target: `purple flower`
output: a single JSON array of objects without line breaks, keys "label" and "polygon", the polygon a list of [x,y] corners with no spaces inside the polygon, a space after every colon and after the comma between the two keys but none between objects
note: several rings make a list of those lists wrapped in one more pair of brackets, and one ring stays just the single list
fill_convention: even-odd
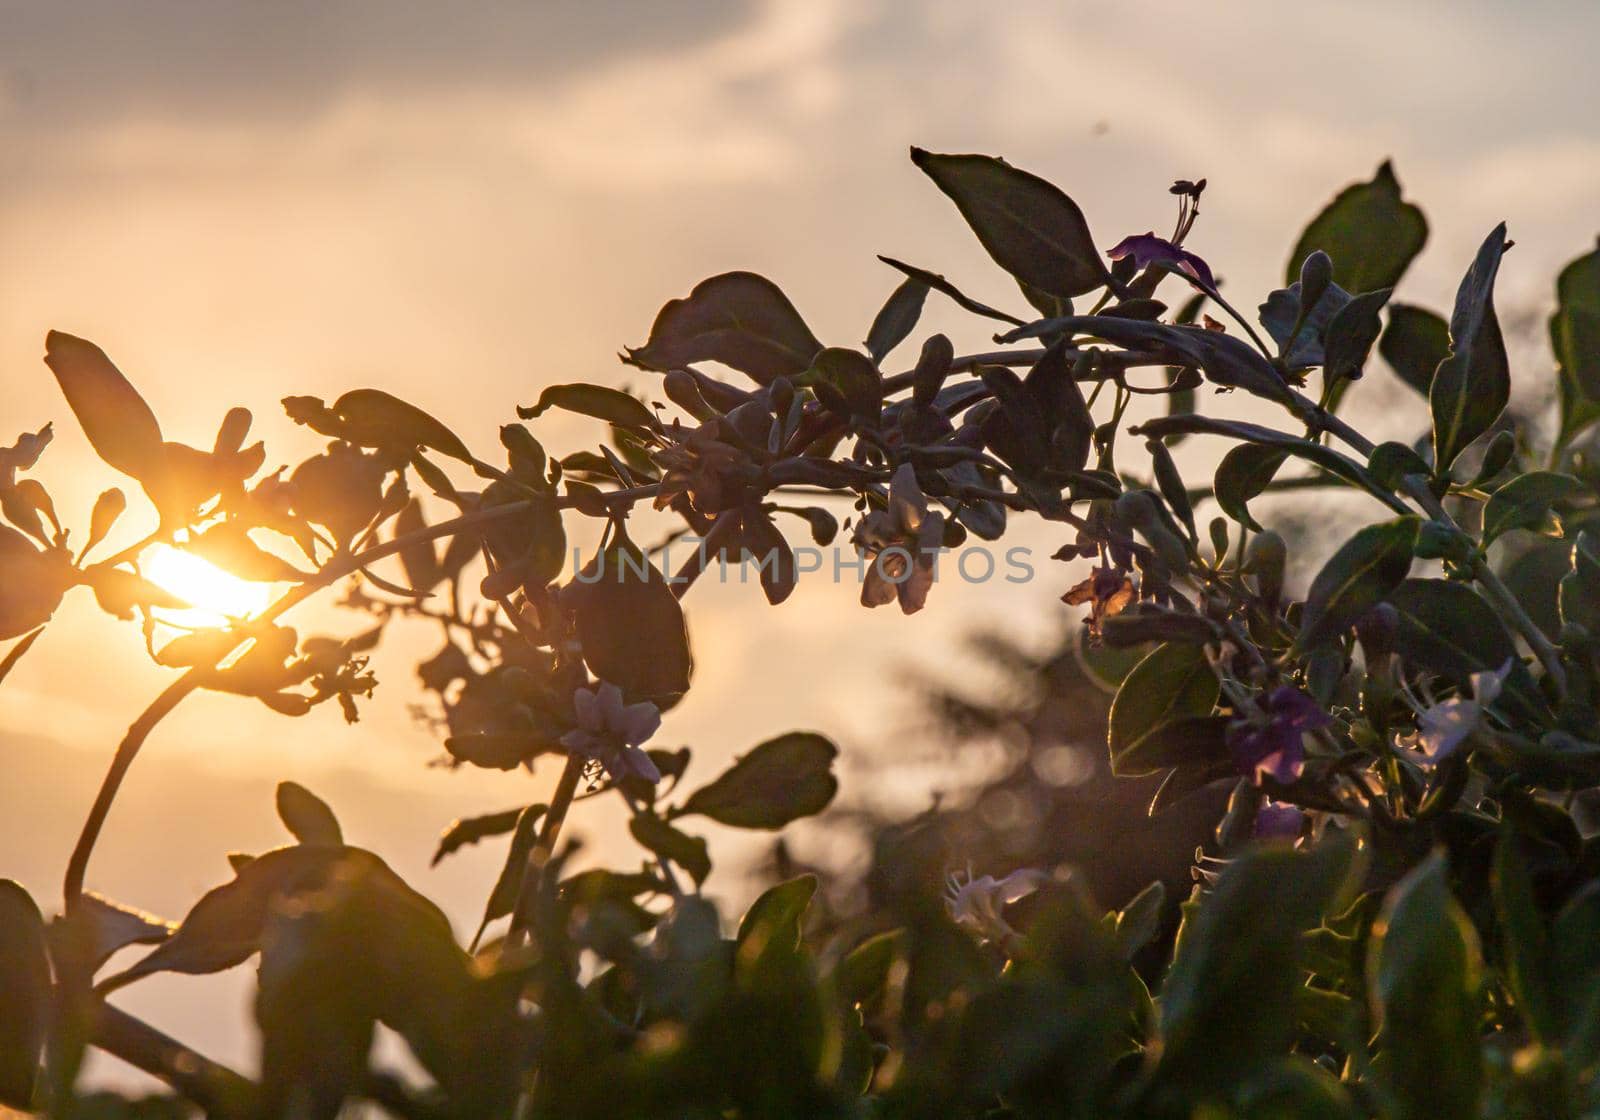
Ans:
[{"label": "purple flower", "polygon": [[1200,290],[1212,295],[1216,295],[1216,285],[1210,268],[1202,258],[1151,232],[1127,237],[1106,253],[1111,260],[1116,261],[1132,256],[1138,268],[1143,269],[1153,264],[1164,264],[1191,280]]},{"label": "purple flower", "polygon": [[1302,771],[1304,763],[1303,736],[1305,732],[1327,726],[1332,720],[1306,693],[1285,684],[1267,695],[1260,714],[1235,720],[1228,728],[1227,739],[1239,771],[1259,781],[1264,774],[1283,784],[1294,781]]},{"label": "purple flower", "polygon": [[624,705],[621,689],[608,682],[601,682],[595,690],[579,689],[572,695],[578,725],[562,736],[560,742],[576,755],[598,762],[616,781],[634,775],[653,784],[663,777],[654,762],[640,746],[654,735],[661,722],[660,711],[652,702]]},{"label": "purple flower", "polygon": [[1260,839],[1294,839],[1299,836],[1305,817],[1302,810],[1293,804],[1269,800],[1258,809],[1254,823],[1253,836]]}]

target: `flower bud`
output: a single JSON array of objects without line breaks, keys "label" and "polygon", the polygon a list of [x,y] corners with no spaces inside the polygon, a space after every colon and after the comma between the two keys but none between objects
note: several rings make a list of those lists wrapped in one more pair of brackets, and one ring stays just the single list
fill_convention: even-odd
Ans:
[{"label": "flower bud", "polygon": [[1327,253],[1319,249],[1311,253],[1302,264],[1300,279],[1300,303],[1302,318],[1308,318],[1312,310],[1324,295],[1332,281],[1333,263]]},{"label": "flower bud", "polygon": [[935,334],[924,342],[913,376],[913,398],[918,404],[931,405],[950,371],[954,355],[953,345],[944,334]]},{"label": "flower bud", "polygon": [[1271,607],[1275,608],[1281,597],[1283,589],[1287,554],[1286,545],[1279,533],[1269,530],[1257,535],[1249,544],[1243,571],[1254,576],[1258,592]]}]

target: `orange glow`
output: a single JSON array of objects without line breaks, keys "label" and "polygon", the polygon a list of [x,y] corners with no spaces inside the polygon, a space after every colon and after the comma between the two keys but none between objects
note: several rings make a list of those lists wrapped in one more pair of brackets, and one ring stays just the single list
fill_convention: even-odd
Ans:
[{"label": "orange glow", "polygon": [[225,626],[229,620],[255,616],[267,608],[273,600],[273,587],[269,584],[247,581],[194,554],[159,543],[146,551],[139,562],[142,574],[153,583],[192,604],[191,609],[157,610],[159,620],[188,628]]}]

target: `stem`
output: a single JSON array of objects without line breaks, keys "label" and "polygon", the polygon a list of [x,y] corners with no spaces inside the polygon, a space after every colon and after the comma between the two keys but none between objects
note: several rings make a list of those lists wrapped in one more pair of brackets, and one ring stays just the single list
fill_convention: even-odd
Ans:
[{"label": "stem", "polygon": [[134,722],[119,744],[93,804],[81,830],[66,870],[63,889],[66,910],[71,913],[81,898],[88,861],[123,779],[146,739],[155,726],[201,684],[199,671],[191,669],[167,687]]},{"label": "stem", "polygon": [[[512,926],[507,935],[508,944],[515,945],[526,927],[532,900],[544,867],[553,854],[562,827],[567,817],[586,763],[580,755],[569,755],[550,801],[550,807],[542,821],[539,835],[528,857],[513,910]],[[705,569],[710,556],[718,552],[737,521],[732,511],[724,511],[713,524],[705,539],[668,582],[675,597],[681,600]]]},{"label": "stem", "polygon": [[[207,674],[232,652],[232,648],[210,663],[193,666],[167,688],[132,724],[117,749],[78,838],[64,877],[64,903],[70,911],[81,898],[89,859],[125,775],[151,732],[180,702],[202,685]],[[313,576],[284,595],[240,632],[233,649],[251,637],[251,631],[271,623],[322,589],[376,561],[398,553],[416,543],[430,541],[528,510],[530,502],[513,502],[481,509],[423,528],[362,551],[333,559]],[[655,484],[607,493],[607,502],[630,501],[656,494]],[[562,509],[575,504],[572,498],[557,501]]]},{"label": "stem", "polygon": [[92,1040],[96,1046],[166,1083],[203,1109],[208,1116],[235,1118],[255,1116],[258,1108],[259,1089],[253,1082],[231,1069],[203,1056],[131,1015],[101,1002],[93,1009]]},{"label": "stem", "polygon": [[[1567,694],[1567,679],[1558,651],[1482,556],[1474,561],[1472,573],[1492,602],[1524,638],[1543,666],[1559,697],[1564,700]],[[1344,422],[1316,405],[1302,394],[1290,388],[1291,410],[1309,426],[1335,434],[1360,454],[1370,457],[1374,444]],[[1412,475],[1403,480],[1402,489],[1432,518],[1460,532],[1460,528],[1419,475]]]}]

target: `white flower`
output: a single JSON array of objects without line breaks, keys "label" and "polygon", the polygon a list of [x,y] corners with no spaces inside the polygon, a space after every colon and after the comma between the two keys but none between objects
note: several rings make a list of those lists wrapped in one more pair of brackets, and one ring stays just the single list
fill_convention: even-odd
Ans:
[{"label": "white flower", "polygon": [[1016,936],[1016,932],[1004,919],[1002,912],[1004,906],[1018,901],[1049,881],[1049,874],[1035,869],[1019,869],[999,880],[989,875],[974,878],[969,869],[965,882],[953,873],[947,880],[946,906],[953,920],[988,940],[1002,942]]},{"label": "white flower", "polygon": [[610,682],[601,682],[595,690],[579,688],[572,696],[578,725],[562,736],[560,742],[575,754],[600,763],[614,779],[621,779],[631,774],[651,783],[659,782],[662,776],[654,762],[641,746],[653,736],[661,722],[660,710],[653,704],[646,702],[627,705],[619,688]]},{"label": "white flower", "polygon": [[1515,662],[1509,657],[1499,670],[1474,672],[1470,678],[1474,698],[1456,698],[1436,703],[1418,712],[1417,733],[1403,740],[1403,744],[1420,752],[1418,764],[1428,768],[1434,766],[1450,755],[1482,725],[1486,709],[1497,699]]},{"label": "white flower", "polygon": [[886,509],[869,512],[859,524],[853,541],[868,561],[860,601],[867,607],[881,606],[898,599],[903,613],[910,614],[922,609],[935,577],[935,565],[944,535],[944,514],[930,510],[911,463],[899,467],[891,479]]}]

